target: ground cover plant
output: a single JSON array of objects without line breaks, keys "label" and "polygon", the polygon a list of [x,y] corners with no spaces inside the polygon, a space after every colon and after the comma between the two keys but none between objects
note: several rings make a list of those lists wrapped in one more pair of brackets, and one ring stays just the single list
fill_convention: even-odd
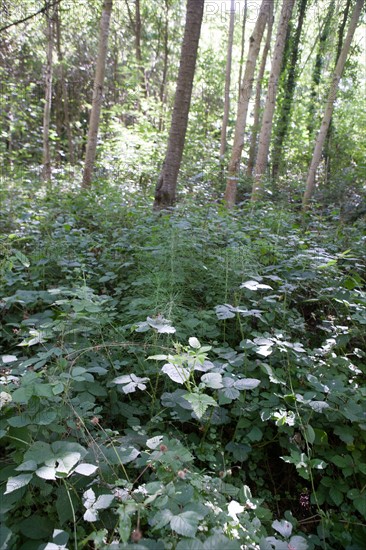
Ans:
[{"label": "ground cover plant", "polygon": [[12,180],[2,194],[1,283],[1,421],[1,531],[0,548],[27,550],[66,548],[125,549],[294,549],[362,549],[366,538],[366,502],[365,327],[366,323],[365,244],[362,221],[347,225],[340,223],[337,212],[302,217],[279,204],[263,203],[259,207],[245,206],[229,214],[219,203],[194,204],[186,199],[171,213],[152,213],[150,203],[133,195],[121,197],[121,189],[111,182],[98,182],[92,192],[81,192],[61,182],[56,194],[32,182]]}]

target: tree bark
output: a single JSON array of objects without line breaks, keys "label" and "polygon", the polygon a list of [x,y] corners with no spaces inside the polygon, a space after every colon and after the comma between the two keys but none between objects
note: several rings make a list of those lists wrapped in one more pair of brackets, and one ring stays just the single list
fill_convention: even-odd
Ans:
[{"label": "tree bark", "polygon": [[284,95],[280,109],[277,134],[275,140],[272,157],[273,157],[272,175],[275,179],[278,174],[283,154],[283,144],[287,135],[288,126],[289,126],[298,71],[297,67],[299,56],[300,41],[308,0],[301,0],[299,6],[299,14],[296,29],[291,42],[290,50],[288,71],[284,88]]},{"label": "tree bark", "polygon": [[262,89],[262,83],[264,75],[268,54],[269,53],[272,35],[274,19],[273,8],[273,3],[271,3],[271,13],[270,13],[267,25],[267,33],[266,40],[262,54],[261,62],[257,79],[256,91],[254,108],[253,121],[250,144],[248,164],[247,165],[247,176],[251,178],[255,161],[257,146],[257,139],[260,126],[260,113],[261,111],[260,104]]},{"label": "tree bark", "polygon": [[225,81],[224,104],[224,112],[221,131],[220,156],[222,158],[224,157],[226,150],[227,144],[226,140],[227,136],[227,127],[229,118],[230,108],[230,89],[231,79],[232,57],[233,43],[234,33],[235,11],[235,0],[231,0],[230,15],[229,27],[228,42],[227,50],[226,71]]},{"label": "tree bark", "polygon": [[100,24],[99,43],[97,61],[93,92],[92,107],[90,116],[88,136],[82,185],[83,189],[90,187],[96,154],[97,141],[101,109],[103,100],[103,95],[105,71],[110,20],[112,9],[112,0],[104,0],[103,9]]},{"label": "tree bark", "polygon": [[160,91],[159,95],[161,106],[161,113],[159,119],[159,131],[162,131],[164,128],[164,119],[166,100],[166,94],[167,74],[168,70],[169,48],[168,46],[169,42],[169,0],[165,0],[165,20],[164,25],[163,48],[163,70],[162,79],[160,87]]},{"label": "tree bark", "polygon": [[245,131],[248,109],[253,87],[255,69],[262,39],[266,23],[269,18],[271,8],[272,0],[262,0],[260,10],[250,42],[248,55],[243,79],[240,92],[240,96],[237,109],[237,114],[235,130],[234,141],[228,168],[228,174],[224,198],[227,208],[232,208],[235,204],[240,167],[240,162],[244,143]]},{"label": "tree bark", "polygon": [[56,31],[56,41],[57,53],[60,66],[60,83],[61,87],[62,101],[64,121],[66,132],[68,144],[69,162],[73,165],[75,161],[74,150],[71,127],[70,121],[68,93],[66,83],[65,72],[65,68],[63,54],[61,44],[61,23],[59,11],[57,6],[55,13]]},{"label": "tree bark", "polygon": [[47,43],[47,59],[45,77],[45,100],[43,118],[43,159],[42,180],[50,184],[51,180],[51,165],[50,142],[49,138],[50,124],[52,100],[52,86],[53,64],[52,60],[53,50],[53,25],[52,16],[55,15],[48,10],[46,12],[46,31],[45,31]]},{"label": "tree bark", "polygon": [[135,0],[135,40],[136,58],[138,69],[141,89],[143,93],[144,97],[147,97],[147,89],[145,79],[145,73],[142,60],[141,37],[141,30],[142,26],[141,19],[140,0]]},{"label": "tree bark", "polygon": [[305,211],[308,208],[310,200],[313,194],[315,185],[316,172],[320,163],[322,152],[332,115],[335,101],[340,80],[342,75],[349,51],[350,47],[360,16],[362,8],[364,4],[364,0],[356,0],[356,2],[345,40],[340,54],[336,66],[331,83],[326,107],[321,126],[316,141],[312,159],[308,173],[305,192],[303,198],[303,207]]},{"label": "tree bark", "polygon": [[283,0],[273,57],[266,102],[263,117],[261,130],[259,138],[258,154],[254,171],[254,180],[251,200],[254,201],[259,199],[263,192],[263,177],[267,166],[272,127],[277,95],[278,83],[282,65],[287,30],[294,6],[294,0]]},{"label": "tree bark", "polygon": [[176,200],[176,194],[177,180],[183,153],[188,120],[197,55],[198,46],[203,15],[204,0],[187,0],[187,7],[185,28],[181,54],[179,71],[170,130],[166,155],[162,170],[156,187],[155,194],[154,209],[157,210],[173,206]]},{"label": "tree bark", "polygon": [[239,65],[239,69],[238,90],[238,99],[239,101],[242,80],[242,76],[244,60],[245,40],[246,31],[247,11],[247,0],[244,0],[244,6],[243,17],[242,28],[241,45],[241,49]]},{"label": "tree bark", "polygon": [[334,0],[331,0],[327,12],[324,23],[324,27],[320,33],[319,42],[315,63],[312,75],[312,83],[310,97],[309,115],[308,120],[307,128],[310,140],[312,139],[315,127],[316,99],[320,82],[322,69],[323,68],[326,46],[327,41],[331,30],[331,24],[334,13],[335,5]]}]

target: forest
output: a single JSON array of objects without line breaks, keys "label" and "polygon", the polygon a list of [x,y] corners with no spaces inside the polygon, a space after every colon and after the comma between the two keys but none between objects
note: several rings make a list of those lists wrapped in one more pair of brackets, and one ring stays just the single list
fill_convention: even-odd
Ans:
[{"label": "forest", "polygon": [[362,0],[0,0],[0,24],[0,550],[366,550],[366,2]]}]

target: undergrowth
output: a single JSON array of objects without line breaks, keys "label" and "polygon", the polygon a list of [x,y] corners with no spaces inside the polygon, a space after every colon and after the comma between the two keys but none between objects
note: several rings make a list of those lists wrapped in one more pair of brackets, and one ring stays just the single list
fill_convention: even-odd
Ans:
[{"label": "undergrowth", "polygon": [[314,214],[306,220],[283,207],[268,203],[256,208],[245,206],[230,214],[218,204],[199,205],[186,201],[171,213],[155,214],[143,200],[125,197],[116,186],[102,184],[83,194],[65,187],[46,195],[31,182],[16,183],[2,196],[1,281],[1,478],[1,548],[12,550],[51,550],[56,548],[217,550],[228,549],[364,549],[366,537],[366,502],[365,327],[366,323],[365,240],[361,223],[347,226]]}]

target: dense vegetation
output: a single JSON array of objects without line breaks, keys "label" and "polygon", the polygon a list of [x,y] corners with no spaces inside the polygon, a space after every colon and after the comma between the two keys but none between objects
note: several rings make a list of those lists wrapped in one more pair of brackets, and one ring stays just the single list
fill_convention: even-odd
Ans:
[{"label": "dense vegetation", "polygon": [[82,0],[70,8],[66,0],[4,2],[0,27],[1,127],[0,266],[0,550],[364,550],[366,546],[366,236],[365,139],[363,22],[364,0],[294,0],[251,2],[187,0],[187,18],[183,0]]},{"label": "dense vegetation", "polygon": [[124,198],[122,205],[120,188],[99,183],[88,195],[65,188],[61,193],[44,195],[33,183],[22,181],[2,195],[2,221],[10,234],[2,242],[2,285],[5,292],[1,303],[2,343],[1,439],[6,458],[2,472],[3,548],[46,548],[40,543],[54,540],[62,547],[126,548],[131,538],[142,548],[250,548],[345,548],[362,548],[366,536],[365,383],[366,263],[362,225],[341,225],[334,211],[329,220],[317,215],[306,221],[268,202],[260,209],[244,208],[234,214],[214,203],[199,208],[186,201],[171,215],[154,215],[142,200]]}]

